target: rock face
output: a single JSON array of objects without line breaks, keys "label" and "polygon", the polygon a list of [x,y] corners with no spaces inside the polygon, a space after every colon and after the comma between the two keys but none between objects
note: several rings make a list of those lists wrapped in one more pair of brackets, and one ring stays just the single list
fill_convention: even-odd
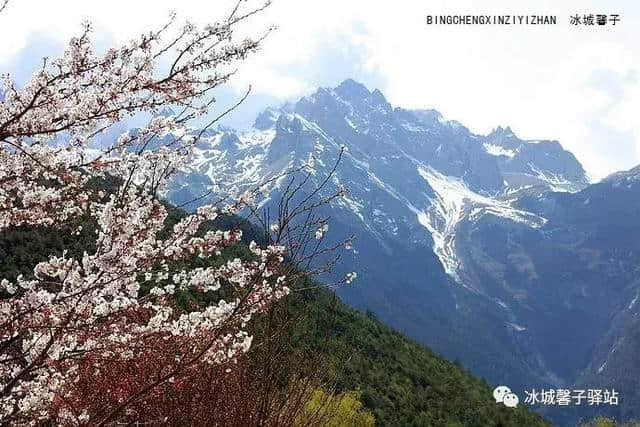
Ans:
[{"label": "rock face", "polygon": [[[317,172],[313,178],[319,182],[337,160],[342,146],[346,150],[327,192],[345,184],[350,194],[331,205],[332,233],[358,235],[354,248],[341,263],[346,270],[358,270],[358,286],[338,290],[349,304],[373,311],[384,321],[494,383],[509,384],[514,391],[528,388],[614,385],[639,402],[638,374],[629,379],[628,372],[640,373],[636,356],[639,345],[640,244],[636,242],[640,225],[640,169],[618,174],[591,186],[580,163],[556,141],[527,141],[519,139],[510,128],[498,128],[488,135],[475,135],[458,122],[447,120],[435,110],[409,110],[392,107],[379,90],[372,91],[350,79],[334,88],[323,88],[283,109],[270,108],[257,117],[253,130],[240,133],[226,128],[211,132],[198,146],[193,166],[173,184],[170,199],[180,205],[213,184],[225,188],[247,188],[279,175],[282,171],[313,159]],[[279,186],[264,198],[265,208],[278,199]],[[640,417],[639,408],[623,403],[619,409]]]}]

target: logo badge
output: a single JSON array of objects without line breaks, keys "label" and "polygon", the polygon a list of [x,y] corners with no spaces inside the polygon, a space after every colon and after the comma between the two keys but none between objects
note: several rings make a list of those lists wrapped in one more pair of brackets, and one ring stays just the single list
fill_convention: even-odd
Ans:
[{"label": "logo badge", "polygon": [[503,403],[505,406],[513,408],[517,407],[519,400],[518,396],[514,393],[513,393],[509,387],[503,385],[499,385],[501,386],[496,387],[493,392],[493,396],[497,403]]}]

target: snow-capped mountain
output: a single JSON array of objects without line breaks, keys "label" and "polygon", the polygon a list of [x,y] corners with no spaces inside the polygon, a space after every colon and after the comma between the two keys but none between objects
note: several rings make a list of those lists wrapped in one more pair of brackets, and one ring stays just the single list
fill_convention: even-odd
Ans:
[{"label": "snow-capped mountain", "polygon": [[[391,106],[379,90],[372,91],[351,79],[334,88],[323,88],[283,108],[269,108],[256,118],[253,129],[243,132],[222,128],[209,132],[198,145],[191,169],[173,184],[169,199],[180,204],[216,186],[225,191],[252,187],[280,175],[284,170],[310,161],[315,165],[317,183],[321,181],[344,148],[344,156],[326,192],[346,185],[350,194],[331,205],[332,233],[357,235],[354,251],[342,262],[345,271],[358,270],[360,285],[339,291],[349,304],[372,310],[383,320],[452,359],[456,359],[491,382],[509,384],[514,389],[571,385],[599,362],[597,346],[605,346],[615,317],[640,287],[629,276],[640,247],[629,248],[630,256],[616,250],[618,236],[607,241],[603,220],[616,233],[614,218],[627,220],[626,232],[640,231],[639,221],[628,218],[626,208],[638,213],[639,197],[611,205],[610,192],[639,193],[639,170],[618,174],[591,186],[580,163],[556,141],[531,141],[519,139],[510,128],[497,128],[488,135],[478,135],[434,110],[408,110]],[[265,209],[278,200],[278,185],[263,199]]]},{"label": "snow-capped mountain", "polygon": [[227,128],[213,132],[198,146],[191,176],[173,191],[172,199],[184,200],[202,188],[194,186],[194,180],[203,185],[218,185],[222,188],[249,188],[276,176],[289,167],[312,160],[321,168],[333,164],[341,147],[345,147],[347,152],[333,184],[347,184],[351,195],[335,205],[347,217],[353,217],[384,243],[387,239],[404,239],[403,233],[419,227],[425,229],[415,237],[433,240],[433,250],[447,273],[460,283],[455,237],[458,224],[465,219],[476,219],[485,215],[493,215],[536,228],[543,225],[547,219],[513,207],[517,192],[533,187],[538,191],[577,191],[589,184],[584,171],[574,156],[554,141],[525,141],[518,139],[510,129],[498,128],[488,136],[475,135],[455,121],[449,121],[433,110],[406,110],[392,107],[378,89],[372,92],[351,79],[332,89],[321,89],[290,107],[278,110],[270,108],[258,116],[251,131],[239,133]]}]

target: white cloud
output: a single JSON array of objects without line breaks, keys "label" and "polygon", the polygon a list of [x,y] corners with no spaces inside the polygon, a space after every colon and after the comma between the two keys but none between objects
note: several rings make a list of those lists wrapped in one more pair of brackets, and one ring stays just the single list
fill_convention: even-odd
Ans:
[{"label": "white cloud", "polygon": [[[259,33],[275,22],[279,29],[269,36],[262,51],[241,68],[234,85],[239,91],[251,83],[256,94],[267,94],[280,99],[290,99],[309,92],[317,85],[332,85],[349,76],[379,87],[396,106],[437,108],[446,116],[460,121],[476,132],[487,132],[497,125],[509,125],[522,137],[557,139],[577,156],[594,176],[601,177],[615,170],[629,168],[640,162],[640,128],[637,115],[640,92],[637,76],[640,72],[640,45],[634,42],[640,38],[640,4],[619,0],[604,3],[592,0],[514,2],[505,0],[417,1],[376,2],[360,0],[327,0],[320,2],[293,0],[275,0],[273,5],[262,15],[253,19],[246,31]],[[181,17],[197,21],[214,20],[228,11],[232,1],[134,1],[114,0],[109,2],[13,0],[0,18],[0,38],[12,42],[0,44],[0,63],[10,61],[37,31],[57,41],[64,41],[79,28],[78,23],[87,17],[94,22],[98,33],[105,39],[126,40],[142,30],[164,22],[169,11],[175,9]],[[558,16],[559,25],[550,27],[428,27],[425,22],[426,14],[455,14],[552,14]],[[622,21],[615,27],[573,27],[568,24],[569,16],[578,13],[619,13]]]}]

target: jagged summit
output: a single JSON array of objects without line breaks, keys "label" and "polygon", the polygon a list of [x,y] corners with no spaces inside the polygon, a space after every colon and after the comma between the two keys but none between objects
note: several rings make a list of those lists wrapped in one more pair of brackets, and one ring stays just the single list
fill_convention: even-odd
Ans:
[{"label": "jagged summit", "polygon": [[[342,144],[364,155],[361,160],[371,165],[397,163],[404,158],[409,164],[397,167],[414,169],[421,164],[447,176],[459,179],[468,187],[479,194],[491,195],[506,194],[528,186],[557,191],[578,191],[589,183],[579,162],[556,141],[526,141],[518,138],[510,127],[498,126],[487,136],[475,135],[460,123],[446,119],[437,110],[393,108],[379,89],[370,90],[364,85],[352,79],[346,79],[334,88],[319,88],[312,94],[286,105],[268,108],[256,117],[252,131],[239,134],[236,139],[228,135],[218,141],[216,149],[225,151],[228,161],[245,154],[246,147],[265,151],[260,158],[272,160],[284,156],[290,157],[293,162],[303,162],[315,150],[320,155]],[[255,156],[252,166],[254,172],[269,170],[267,165],[258,164]],[[221,133],[235,133],[231,129]]]},{"label": "jagged summit", "polygon": [[371,95],[371,92],[367,89],[365,85],[354,80],[349,78],[345,80],[336,87],[333,90],[342,97],[346,99],[366,98]]},{"label": "jagged summit", "polygon": [[393,109],[380,90],[376,89],[370,91],[366,86],[351,79],[347,79],[334,88],[319,88],[314,93],[299,100],[295,105],[295,111],[305,116],[319,116],[322,111],[313,111],[324,109],[326,114],[333,113],[340,114],[352,122],[362,125],[369,121],[374,117],[381,115],[391,114]]},{"label": "jagged summit", "polygon": [[513,131],[510,126],[503,127],[500,125],[495,128],[492,131],[488,136],[490,137],[505,136],[515,136],[514,132]]},{"label": "jagged summit", "polygon": [[264,130],[268,129],[274,126],[281,114],[276,108],[269,107],[258,115],[255,120],[253,126],[255,129]]}]

